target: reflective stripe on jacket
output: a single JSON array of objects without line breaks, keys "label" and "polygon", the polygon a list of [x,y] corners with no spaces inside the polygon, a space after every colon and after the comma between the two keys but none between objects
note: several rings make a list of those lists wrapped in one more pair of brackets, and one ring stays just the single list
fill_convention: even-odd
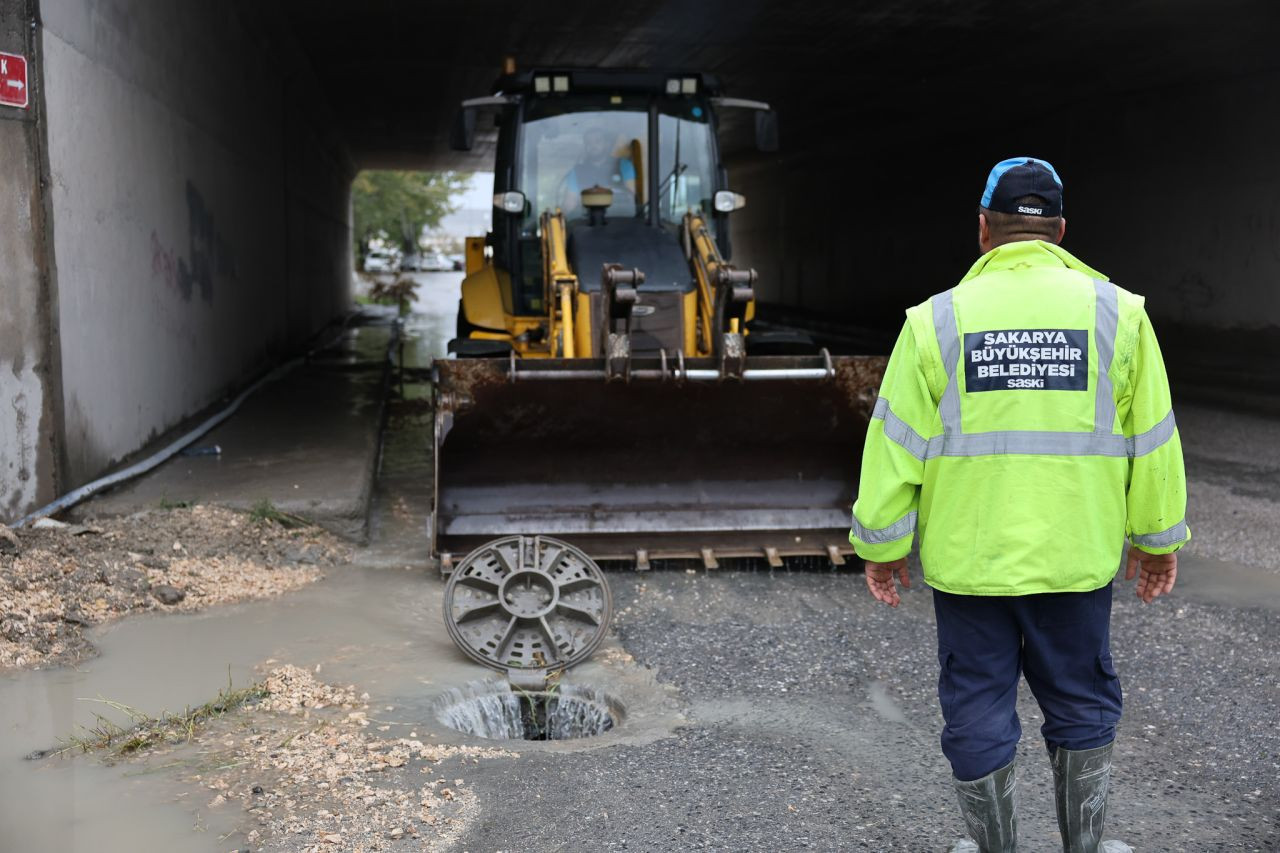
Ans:
[{"label": "reflective stripe on jacket", "polygon": [[1162,357],[1141,297],[1124,291],[1056,245],[1029,240],[1000,246],[980,258],[958,286],[909,310],[886,372],[867,434],[850,539],[861,558],[885,563],[907,555],[918,529],[926,583],[940,590],[959,594],[1004,595],[1093,590],[1110,581],[1121,562],[1126,537],[1151,554],[1175,551],[1189,540],[1183,460]]}]

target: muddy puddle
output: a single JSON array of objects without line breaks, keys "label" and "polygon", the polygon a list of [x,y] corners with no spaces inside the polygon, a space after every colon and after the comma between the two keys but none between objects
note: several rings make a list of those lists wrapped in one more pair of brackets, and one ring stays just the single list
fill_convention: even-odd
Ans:
[{"label": "muddy puddle", "polygon": [[[414,738],[429,744],[496,744],[451,729],[438,719],[441,697],[451,690],[495,678],[496,674],[469,661],[450,641],[441,616],[443,584],[426,560],[426,535],[431,487],[429,385],[424,381],[431,357],[441,356],[454,327],[458,274],[424,274],[415,313],[405,323],[406,384],[389,404],[368,545],[356,549],[354,564],[326,570],[326,579],[277,599],[218,607],[199,613],[132,617],[90,630],[86,635],[101,654],[74,667],[0,675],[0,849],[134,853],[139,850],[222,851],[244,849],[247,815],[240,804],[209,805],[210,792],[190,779],[194,768],[180,750],[109,764],[79,753],[33,761],[23,758],[95,723],[96,713],[123,724],[127,717],[102,699],[155,715],[201,705],[230,684],[240,688],[260,679],[272,664],[296,664],[332,685],[354,685],[389,738]],[[612,640],[564,680],[607,691],[627,707],[626,723],[598,737],[565,742],[510,742],[512,751],[571,750],[665,737],[680,721],[674,697]]]},{"label": "muddy puddle", "polygon": [[[368,693],[379,723],[392,726],[386,737],[414,737],[427,743],[495,745],[493,741],[454,732],[438,719],[441,697],[458,687],[493,678],[495,674],[469,661],[450,641],[441,618],[442,583],[422,567],[405,569],[353,567],[282,599],[223,607],[202,614],[130,618],[90,634],[101,655],[77,667],[28,673],[0,681],[0,719],[6,720],[3,759],[0,763],[0,824],[6,828],[5,849],[135,853],[139,850],[196,851],[235,849],[217,841],[245,816],[237,809],[205,809],[208,792],[188,784],[175,784],[171,755],[144,763],[130,761],[109,768],[82,754],[27,762],[21,756],[49,747],[79,726],[92,726],[95,712],[123,721],[123,716],[93,699],[110,699],[154,715],[207,702],[229,681],[240,687],[262,677],[263,662],[286,662],[318,672],[316,678]],[[594,661],[577,668],[565,681],[604,687],[628,705],[626,726],[590,741],[509,744],[513,750],[582,748],[663,737],[677,722],[672,697],[615,644],[607,644]]]},{"label": "muddy puddle", "polygon": [[[261,678],[263,662],[274,660],[320,670],[316,677],[333,683],[356,684],[377,702],[380,716],[409,732],[430,706],[433,681],[461,684],[478,677],[479,670],[455,653],[440,620],[440,584],[426,568],[424,534],[430,473],[429,417],[398,418],[392,451],[381,462],[396,492],[379,491],[372,511],[370,547],[359,550],[356,565],[328,572],[326,580],[280,599],[216,608],[196,614],[145,616],[121,620],[87,632],[100,654],[74,667],[0,675],[0,721],[4,727],[0,760],[0,823],[5,851],[201,851],[233,849],[223,838],[244,815],[205,808],[205,792],[176,782],[171,768],[135,760],[108,767],[92,756],[78,755],[29,761],[23,757],[95,724],[97,714],[124,724],[126,715],[99,700],[110,700],[152,715],[204,704],[230,683],[240,687]],[[431,357],[443,354],[456,312],[458,275],[423,276],[416,313],[406,318],[403,353],[406,367],[427,366]],[[429,400],[429,387],[410,383],[405,395]],[[361,361],[381,357],[382,353],[354,353]]]},{"label": "muddy puddle", "polygon": [[183,806],[185,799],[203,792],[174,787],[164,772],[130,763],[107,768],[88,756],[55,757],[33,762],[21,758],[32,751],[57,745],[58,739],[95,723],[95,713],[124,723],[125,715],[94,699],[122,703],[151,715],[203,704],[229,683],[244,686],[262,676],[255,666],[273,659],[322,670],[319,676],[336,683],[356,683],[390,705],[425,688],[422,661],[452,658],[446,635],[434,642],[429,624],[438,608],[437,584],[425,582],[422,572],[370,572],[350,570],[281,600],[224,607],[194,615],[143,617],[121,621],[89,634],[102,654],[75,667],[8,676],[0,685],[0,719],[7,721],[0,772],[0,824],[6,828],[5,849],[78,851],[197,850],[219,849],[215,837],[232,829],[236,817]]}]

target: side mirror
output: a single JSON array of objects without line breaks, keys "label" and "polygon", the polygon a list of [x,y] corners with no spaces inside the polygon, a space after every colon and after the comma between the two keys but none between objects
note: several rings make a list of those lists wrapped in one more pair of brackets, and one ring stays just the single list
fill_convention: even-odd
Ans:
[{"label": "side mirror", "polygon": [[512,214],[523,214],[526,204],[526,198],[522,192],[516,191],[506,191],[508,192],[496,193],[493,198],[494,207],[507,213]]},{"label": "side mirror", "polygon": [[462,107],[457,111],[450,135],[450,148],[455,151],[469,151],[473,148],[475,139],[477,110],[472,107]]},{"label": "side mirror", "polygon": [[775,152],[779,149],[778,126],[777,113],[772,110],[760,110],[755,112],[755,122],[756,144],[759,151],[769,153]]},{"label": "side mirror", "polygon": [[722,214],[727,214],[745,207],[746,203],[745,196],[728,190],[722,190],[715,193],[713,199],[713,205],[715,212]]}]

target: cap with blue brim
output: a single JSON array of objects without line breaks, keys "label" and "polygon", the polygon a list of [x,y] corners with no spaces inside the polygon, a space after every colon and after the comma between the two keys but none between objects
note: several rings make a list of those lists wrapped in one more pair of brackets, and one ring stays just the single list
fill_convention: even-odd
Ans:
[{"label": "cap with blue brim", "polygon": [[[1054,218],[1062,216],[1062,182],[1052,165],[1043,160],[1030,157],[1017,157],[1001,161],[990,172],[980,204],[984,209],[1012,214]],[[1026,196],[1035,196],[1044,201],[1027,201]]]}]

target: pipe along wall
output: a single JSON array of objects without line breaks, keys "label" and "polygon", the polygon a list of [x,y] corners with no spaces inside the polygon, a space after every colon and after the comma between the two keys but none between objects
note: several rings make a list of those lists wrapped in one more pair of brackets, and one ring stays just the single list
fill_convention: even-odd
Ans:
[{"label": "pipe along wall", "polygon": [[31,63],[32,103],[28,111],[0,110],[4,150],[25,152],[22,161],[0,156],[6,263],[0,271],[0,314],[3,318],[0,423],[0,519],[7,521],[89,480],[216,402],[298,348],[350,305],[349,186],[355,170],[317,85],[285,22],[251,5],[204,0],[181,4],[0,1],[0,50],[26,55]]}]

